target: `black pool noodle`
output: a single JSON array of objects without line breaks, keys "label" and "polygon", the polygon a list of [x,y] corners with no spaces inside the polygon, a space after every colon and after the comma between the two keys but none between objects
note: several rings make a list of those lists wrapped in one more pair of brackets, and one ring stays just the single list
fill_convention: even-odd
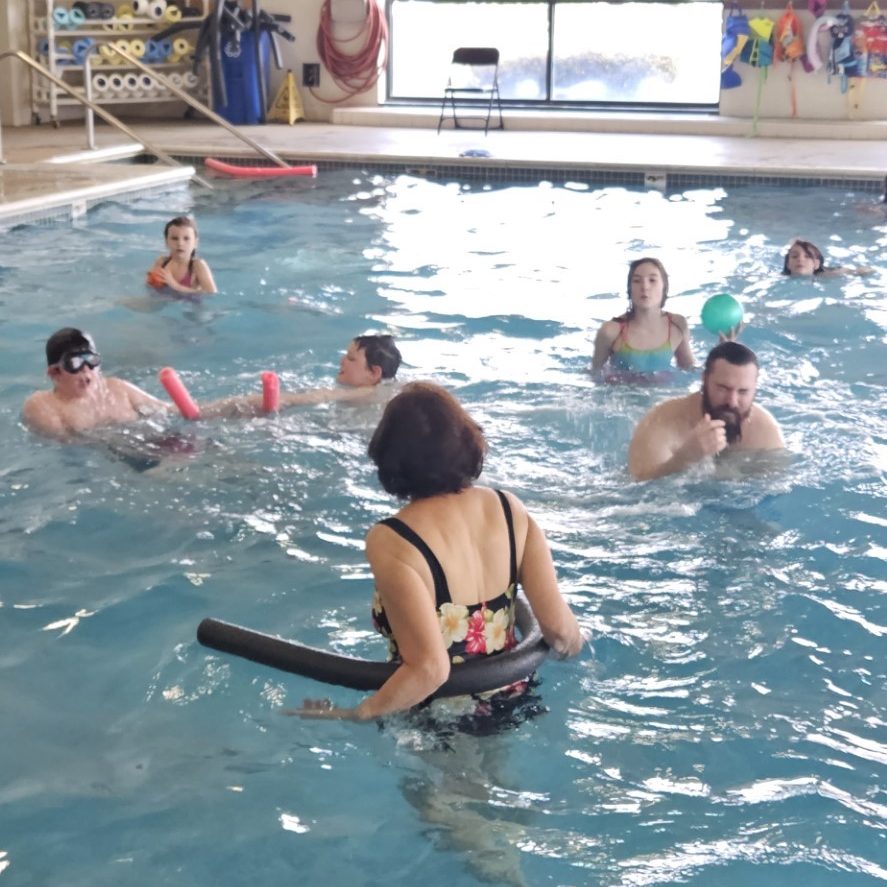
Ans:
[{"label": "black pool noodle", "polygon": [[[319,681],[359,690],[375,690],[382,686],[399,667],[399,663],[376,661],[338,654],[311,647],[212,618],[205,618],[197,628],[197,640],[203,645],[285,671],[312,678]],[[498,689],[530,676],[547,656],[549,649],[530,606],[522,594],[516,598],[516,624],[522,636],[516,647],[498,654],[471,659],[463,663],[452,665],[448,680],[432,695],[436,697],[456,696]]]},{"label": "black pool noodle", "polygon": [[180,32],[187,30],[202,30],[205,25],[205,20],[200,22],[194,22],[190,21],[174,23],[168,26],[152,35],[152,39],[158,42],[163,39],[169,38]]}]

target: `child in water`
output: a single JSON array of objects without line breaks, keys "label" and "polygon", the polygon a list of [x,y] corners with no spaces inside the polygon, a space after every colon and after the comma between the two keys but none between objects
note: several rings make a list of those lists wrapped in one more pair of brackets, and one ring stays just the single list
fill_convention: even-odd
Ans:
[{"label": "child in water", "polygon": [[146,283],[157,289],[169,288],[179,293],[185,294],[216,293],[217,289],[210,269],[206,262],[196,256],[198,234],[195,222],[188,216],[179,216],[169,221],[164,228],[164,238],[170,252],[168,256],[159,256],[146,276]]},{"label": "child in water", "polygon": [[629,307],[626,313],[603,323],[596,337],[591,371],[598,374],[606,365],[615,372],[608,380],[613,381],[635,377],[654,377],[658,374],[671,369],[673,357],[679,368],[689,369],[695,366],[686,318],[663,310],[668,292],[668,275],[663,265],[658,259],[646,257],[633,261],[629,267],[627,288],[629,299]]},{"label": "child in water", "polygon": [[853,268],[841,267],[828,268],[824,264],[824,260],[821,250],[810,241],[796,239],[791,245],[784,258],[783,274],[790,276],[835,276],[843,274],[855,274],[862,275],[873,273],[873,269],[868,267],[857,267]]}]

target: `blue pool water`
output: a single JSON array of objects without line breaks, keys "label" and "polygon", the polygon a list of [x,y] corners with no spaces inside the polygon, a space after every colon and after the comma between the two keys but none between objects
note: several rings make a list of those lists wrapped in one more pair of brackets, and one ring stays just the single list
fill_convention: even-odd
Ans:
[{"label": "blue pool water", "polygon": [[[723,885],[863,885],[887,880],[887,669],[885,665],[887,381],[887,221],[868,195],[833,189],[730,187],[669,194],[576,184],[486,187],[353,170],[325,173],[315,182],[225,185],[210,197],[189,192],[101,206],[71,227],[14,229],[0,243],[0,450],[0,885],[101,885],[380,884]],[[365,530],[396,507],[376,483],[364,453],[380,407],[324,406],[243,423],[160,423],[106,434],[106,445],[64,446],[34,438],[18,422],[23,398],[45,383],[42,346],[51,330],[70,323],[93,332],[107,369],[159,394],[158,368],[174,365],[199,399],[258,389],[259,372],[275,368],[287,387],[327,384],[350,337],[368,330],[394,331],[405,355],[403,378],[433,378],[449,385],[481,421],[492,444],[484,478],[523,497],[550,537],[564,592],[592,636],[593,649],[574,661],[545,663],[540,691],[549,712],[500,735],[456,738],[447,750],[404,717],[384,726],[297,721],[278,711],[314,694],[352,705],[360,696],[201,649],[193,636],[200,618],[211,615],[359,655],[381,657],[385,646],[369,629],[370,576],[361,551]],[[691,372],[653,389],[594,385],[586,371],[597,326],[622,308],[627,261],[649,252],[663,259],[671,276],[670,308],[691,318],[699,358],[713,342],[698,324],[704,298],[725,290],[742,299],[750,324],[743,337],[763,362],[759,399],[778,417],[791,452],[790,461],[737,460],[646,485],[628,482],[624,459],[633,424],[652,403],[699,384]],[[223,291],[198,303],[148,296],[140,280],[162,246],[163,221],[187,209],[199,218],[202,249]],[[798,234],[822,245],[833,263],[870,265],[874,275],[812,282],[779,277],[783,246]],[[143,473],[116,455],[173,428],[195,448]]]}]

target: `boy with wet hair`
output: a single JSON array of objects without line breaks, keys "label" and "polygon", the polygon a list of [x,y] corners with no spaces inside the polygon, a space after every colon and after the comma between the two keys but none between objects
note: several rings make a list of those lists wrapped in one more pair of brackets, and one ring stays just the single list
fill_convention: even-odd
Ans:
[{"label": "boy with wet hair", "polygon": [[70,326],[54,332],[46,342],[47,374],[52,383],[52,390],[35,392],[26,399],[23,408],[23,418],[28,427],[41,434],[63,439],[100,427],[131,422],[155,413],[169,411],[169,405],[128,382],[102,374],[101,357],[90,334]]}]

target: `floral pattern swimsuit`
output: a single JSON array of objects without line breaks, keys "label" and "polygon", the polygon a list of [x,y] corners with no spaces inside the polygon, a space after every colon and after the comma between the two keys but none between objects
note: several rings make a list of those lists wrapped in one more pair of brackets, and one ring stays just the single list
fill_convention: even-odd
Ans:
[{"label": "floral pattern swimsuit", "polygon": [[[380,521],[417,548],[427,562],[433,578],[436,606],[441,633],[452,665],[456,666],[470,659],[500,653],[514,647],[517,642],[515,635],[515,602],[517,582],[516,548],[512,514],[507,498],[501,491],[496,490],[502,505],[508,529],[510,566],[508,587],[503,593],[490,600],[470,605],[457,604],[452,601],[444,572],[435,554],[418,534],[397,517]],[[383,608],[380,596],[377,589],[373,600],[372,613],[374,628],[389,641],[389,661],[399,659],[398,646]],[[478,703],[488,703],[493,694],[513,696],[522,693],[527,687],[527,681],[521,681],[506,688],[472,697]],[[474,714],[484,714],[475,706]]]}]

